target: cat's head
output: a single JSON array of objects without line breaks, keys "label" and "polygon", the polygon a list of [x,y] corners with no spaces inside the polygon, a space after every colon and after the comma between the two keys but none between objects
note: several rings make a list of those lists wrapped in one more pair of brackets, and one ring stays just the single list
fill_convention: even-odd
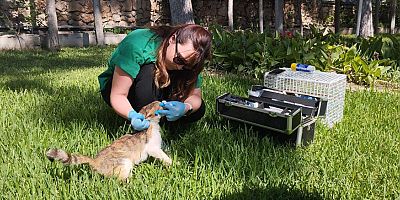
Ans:
[{"label": "cat's head", "polygon": [[140,113],[144,115],[146,119],[153,121],[160,121],[158,120],[162,117],[160,115],[156,115],[155,113],[157,110],[161,110],[164,109],[160,106],[160,102],[159,101],[155,101],[143,107],[140,111]]}]

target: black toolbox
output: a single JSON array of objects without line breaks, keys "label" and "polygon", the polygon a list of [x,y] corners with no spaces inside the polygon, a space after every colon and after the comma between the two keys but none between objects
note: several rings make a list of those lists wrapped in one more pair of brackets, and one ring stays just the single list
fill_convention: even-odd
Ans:
[{"label": "black toolbox", "polygon": [[296,133],[295,139],[296,141],[296,145],[307,144],[313,141],[314,135],[315,122],[318,116],[322,116],[325,115],[327,102],[315,97],[293,94],[289,94],[262,86],[258,85],[254,85],[249,92],[248,97],[237,96],[230,93],[223,94],[216,99],[216,109],[218,114],[223,117],[253,125],[263,128],[271,130],[278,133],[289,135],[295,135],[292,133]]}]

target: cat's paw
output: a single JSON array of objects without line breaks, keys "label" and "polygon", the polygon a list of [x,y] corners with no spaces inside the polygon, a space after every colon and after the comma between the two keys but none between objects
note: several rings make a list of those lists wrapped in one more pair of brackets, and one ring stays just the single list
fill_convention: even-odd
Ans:
[{"label": "cat's paw", "polygon": [[174,161],[173,165],[174,164],[176,166],[180,166],[182,164],[178,161]]},{"label": "cat's paw", "polygon": [[164,160],[163,161],[164,166],[167,166],[168,167],[172,165],[172,160],[169,158],[168,158]]}]

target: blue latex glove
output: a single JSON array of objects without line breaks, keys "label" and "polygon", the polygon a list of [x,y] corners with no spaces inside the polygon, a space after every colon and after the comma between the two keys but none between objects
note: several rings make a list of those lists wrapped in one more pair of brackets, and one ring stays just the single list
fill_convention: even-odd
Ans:
[{"label": "blue latex glove", "polygon": [[143,114],[138,113],[133,109],[129,112],[128,117],[128,118],[131,122],[131,125],[135,130],[140,131],[141,131],[148,128],[149,126],[149,121],[145,119]]},{"label": "blue latex glove", "polygon": [[161,102],[160,105],[165,110],[158,110],[157,109],[156,114],[163,116],[166,116],[167,120],[170,121],[175,121],[182,117],[185,113],[185,109],[186,105],[184,103],[177,101],[170,101],[166,102]]}]

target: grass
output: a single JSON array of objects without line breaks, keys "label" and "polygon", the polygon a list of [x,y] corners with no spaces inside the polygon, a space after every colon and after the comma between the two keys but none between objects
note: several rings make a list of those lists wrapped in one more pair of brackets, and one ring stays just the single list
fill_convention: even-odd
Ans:
[{"label": "grass", "polygon": [[400,150],[399,146],[400,138],[400,94],[393,92],[375,92],[363,91],[346,93],[344,117],[341,123],[330,130],[318,122],[314,144],[304,148],[295,148],[278,142],[272,137],[266,137],[251,126],[234,123],[217,116],[215,112],[215,98],[226,91],[245,96],[250,85],[260,83],[232,75],[221,76],[205,75],[203,92],[208,106],[206,115],[201,121],[188,127],[167,130],[164,134],[166,141],[170,146],[168,154],[181,164],[165,169],[159,162],[152,160],[135,167],[129,184],[122,185],[112,178],[105,178],[91,171],[87,166],[64,167],[59,163],[50,163],[43,153],[50,147],[59,147],[69,151],[92,155],[118,137],[128,132],[129,128],[102,100],[98,91],[97,75],[103,71],[112,48],[65,49],[56,54],[39,51],[12,51],[0,52],[0,194],[0,199],[223,199],[400,199]]}]

